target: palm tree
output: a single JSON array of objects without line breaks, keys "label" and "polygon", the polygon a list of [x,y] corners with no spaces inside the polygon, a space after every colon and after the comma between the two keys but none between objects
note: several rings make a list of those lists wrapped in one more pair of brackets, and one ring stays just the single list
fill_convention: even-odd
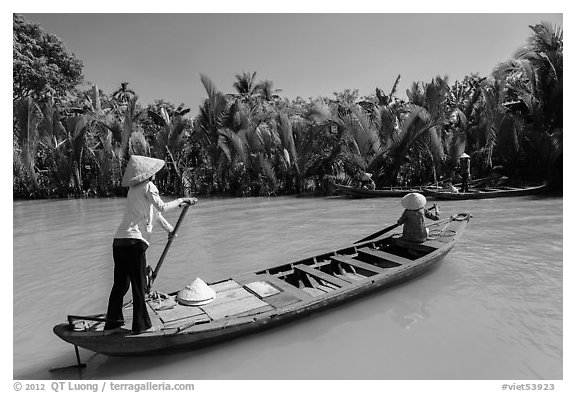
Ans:
[{"label": "palm tree", "polygon": [[20,150],[19,155],[22,165],[26,173],[29,177],[32,183],[32,188],[31,193],[34,195],[40,193],[40,188],[38,180],[38,175],[35,166],[40,137],[38,127],[42,120],[42,112],[36,102],[31,98],[22,98],[14,102],[14,112],[16,123],[14,127],[14,138]]},{"label": "palm tree", "polygon": [[[446,96],[448,88],[446,78],[437,77],[429,83],[414,83],[411,88],[406,92],[410,102],[406,106],[407,112],[400,124],[400,132],[394,135],[393,142],[389,149],[388,158],[391,162],[391,168],[388,173],[388,177],[392,183],[396,180],[402,166],[406,162],[406,158],[412,160],[411,167],[417,166],[424,170],[427,166],[425,162],[430,160],[433,175],[436,176],[437,167],[444,162],[445,154],[442,142],[443,127],[446,122]],[[416,173],[409,175],[419,177],[418,181],[422,181],[423,174]],[[402,182],[409,183],[417,179],[405,178]]]},{"label": "palm tree", "polygon": [[42,114],[42,120],[39,126],[40,142],[40,147],[43,152],[44,164],[46,168],[48,184],[43,187],[50,193],[57,192],[59,196],[68,196],[70,188],[70,181],[72,177],[72,164],[70,161],[69,146],[70,142],[68,133],[63,124],[66,118],[63,118],[59,109],[53,106],[52,102],[46,102],[41,106]]},{"label": "palm tree", "polygon": [[484,102],[487,98],[485,92],[486,79],[475,75],[465,77],[462,82],[456,81],[446,92],[446,119],[442,136],[445,151],[447,158],[447,168],[443,169],[451,176],[460,155],[467,150],[473,155],[473,159],[478,163],[478,171],[492,167],[492,159],[494,140],[486,127],[480,127],[480,122],[485,116]]},{"label": "palm tree", "polygon": [[219,184],[216,179],[223,180],[224,175],[224,171],[222,167],[222,156],[228,148],[229,133],[223,131],[226,123],[231,121],[229,114],[229,106],[225,95],[219,91],[211,80],[206,75],[200,74],[201,81],[207,93],[207,97],[200,108],[199,113],[195,120],[195,128],[198,129],[198,136],[202,145],[208,152],[209,163],[210,189],[219,189]]},{"label": "palm tree", "polygon": [[164,107],[160,107],[160,114],[150,111],[149,112],[156,125],[162,127],[160,131],[155,134],[152,149],[157,157],[164,157],[167,162],[171,165],[178,180],[178,186],[175,192],[181,192],[183,187],[184,175],[188,168],[185,162],[184,158],[185,137],[190,127],[189,121],[182,116],[190,111],[180,107],[170,115]]},{"label": "palm tree", "polygon": [[[226,132],[228,139],[234,146],[233,150],[241,161],[246,172],[248,185],[252,188],[256,188],[252,191],[257,195],[260,195],[261,180],[265,180],[270,193],[275,193],[277,189],[277,175],[274,166],[274,161],[280,140],[275,130],[271,129],[265,124],[256,125],[250,122],[248,126],[236,133],[228,129]],[[232,150],[228,150],[229,155]]]},{"label": "palm tree", "polygon": [[280,99],[278,93],[282,91],[281,89],[275,89],[273,86],[273,82],[268,80],[257,83],[256,89],[259,93],[260,98],[265,101],[274,101]]},{"label": "palm tree", "polygon": [[124,106],[128,105],[130,101],[136,94],[134,90],[128,88],[128,86],[129,82],[124,81],[126,82],[122,82],[120,87],[115,91],[112,94],[113,99],[117,101],[120,105]]},{"label": "palm tree", "polygon": [[249,102],[253,100],[258,94],[258,85],[256,82],[256,72],[250,73],[244,72],[241,74],[235,74],[236,80],[233,84],[233,86],[237,92],[235,96],[243,102]]},{"label": "palm tree", "polygon": [[[562,147],[563,67],[563,34],[561,29],[544,23],[529,27],[533,30],[533,34],[528,40],[527,45],[520,49],[512,59],[499,65],[495,70],[493,74],[495,78],[505,81],[506,87],[502,104],[515,118],[515,128],[519,136],[518,141],[519,147],[530,159],[515,166],[538,176],[550,175],[550,171],[554,165],[561,168]],[[549,173],[542,173],[543,168]]]}]

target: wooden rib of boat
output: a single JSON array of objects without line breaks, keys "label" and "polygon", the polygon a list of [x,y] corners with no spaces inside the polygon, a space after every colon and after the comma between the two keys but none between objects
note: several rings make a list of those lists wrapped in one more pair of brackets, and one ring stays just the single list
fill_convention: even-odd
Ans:
[{"label": "wooden rib of boat", "polygon": [[420,187],[390,187],[388,188],[371,190],[338,184],[334,184],[335,189],[342,194],[347,196],[351,198],[365,198],[388,197],[402,197],[409,193],[414,192],[424,193],[426,191]]},{"label": "wooden rib of boat", "polygon": [[[404,241],[398,232],[297,261],[272,267],[256,272],[238,275],[208,284],[216,293],[215,301],[201,306],[185,306],[175,302],[176,292],[160,297],[151,296],[147,301],[149,313],[154,325],[160,327],[159,331],[134,335],[130,333],[131,321],[126,319],[124,328],[112,334],[103,332],[104,316],[68,316],[68,323],[57,324],[53,329],[54,333],[64,341],[91,351],[114,356],[131,356],[161,354],[200,347],[221,342],[228,339],[274,327],[413,278],[428,270],[438,262],[450,251],[462,234],[471,216],[467,213],[461,213],[429,224],[430,238],[421,244]],[[124,311],[125,317],[132,316],[131,305],[127,304]]]},{"label": "wooden rib of boat", "polygon": [[426,195],[439,200],[456,200],[479,199],[497,198],[506,197],[523,196],[536,194],[541,192],[546,188],[546,184],[532,186],[507,187],[503,186],[493,187],[482,187],[470,188],[470,192],[461,192],[455,193],[447,191],[439,191],[432,188],[426,189]]}]

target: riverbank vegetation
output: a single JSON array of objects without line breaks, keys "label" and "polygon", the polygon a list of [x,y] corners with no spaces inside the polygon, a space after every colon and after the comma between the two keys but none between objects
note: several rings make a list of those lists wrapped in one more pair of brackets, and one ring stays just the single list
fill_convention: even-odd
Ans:
[{"label": "riverbank vegetation", "polygon": [[13,100],[13,198],[42,198],[92,196],[121,196],[127,191],[120,186],[124,168],[131,154],[148,155],[166,160],[167,168],[158,174],[159,185],[165,194],[252,196],[313,193],[328,194],[331,182],[353,183],[363,171],[372,173],[377,186],[422,185],[457,178],[455,174],[458,157],[464,152],[471,155],[472,178],[488,177],[497,166],[500,173],[517,182],[548,182],[556,187],[562,187],[563,30],[543,22],[531,27],[532,33],[513,58],[496,65],[491,75],[483,76],[472,74],[452,83],[440,76],[428,82],[414,82],[406,92],[407,99],[399,98],[397,92],[400,75],[386,88],[375,87],[374,94],[360,97],[357,90],[338,92],[331,97],[286,99],[270,80],[258,80],[256,72],[236,74],[233,84],[234,94],[223,94],[207,75],[200,75],[206,96],[196,115],[191,117],[191,108],[158,99],[143,107],[127,81],[114,92],[102,92],[95,84],[83,91],[82,62],[66,50],[61,41],[18,15],[14,15]]}]

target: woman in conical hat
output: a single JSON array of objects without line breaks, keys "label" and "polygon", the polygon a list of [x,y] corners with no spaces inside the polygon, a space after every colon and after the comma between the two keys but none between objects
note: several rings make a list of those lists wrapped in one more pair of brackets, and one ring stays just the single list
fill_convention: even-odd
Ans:
[{"label": "woman in conical hat", "polygon": [[428,228],[425,227],[425,217],[434,220],[439,220],[438,208],[435,204],[435,213],[433,214],[424,208],[427,202],[425,196],[419,193],[410,193],[402,197],[401,204],[405,209],[398,222],[398,224],[403,224],[403,232],[402,239],[415,242],[422,242],[426,240],[428,235]]},{"label": "woman in conical hat", "polygon": [[146,279],[146,259],[145,252],[149,245],[148,239],[155,221],[159,222],[171,237],[174,228],[164,219],[160,213],[182,206],[186,203],[192,205],[197,202],[196,198],[182,198],[166,203],[160,198],[158,189],[153,182],[155,175],[166,163],[162,160],[143,156],[131,155],[122,180],[122,186],[129,187],[125,212],[121,223],[115,235],[113,245],[114,271],[114,283],[110,294],[107,312],[108,321],[105,326],[105,330],[111,330],[123,326],[123,298],[131,284],[133,297],[133,317],[132,332],[137,334],[153,327],[146,309],[145,297]]},{"label": "woman in conical hat", "polygon": [[460,175],[462,179],[461,192],[469,192],[470,167],[470,156],[464,152],[459,158]]},{"label": "woman in conical hat", "polygon": [[363,172],[361,176],[361,188],[372,190],[374,190],[376,187],[375,183],[372,178],[372,174],[371,173]]}]

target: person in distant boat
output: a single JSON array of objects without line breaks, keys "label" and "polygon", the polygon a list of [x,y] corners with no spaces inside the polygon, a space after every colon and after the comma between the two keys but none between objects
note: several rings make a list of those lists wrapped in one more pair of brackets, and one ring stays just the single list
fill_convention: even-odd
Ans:
[{"label": "person in distant boat", "polygon": [[364,189],[371,190],[375,190],[376,188],[375,182],[373,181],[371,173],[364,172],[361,177],[361,188]]},{"label": "person in distant boat", "polygon": [[451,193],[458,193],[458,189],[450,182],[448,182],[446,186],[446,191],[450,192]]},{"label": "person in distant boat", "polygon": [[465,153],[463,153],[459,158],[460,174],[462,179],[461,192],[469,192],[470,167],[470,156]]},{"label": "person in distant boat", "polygon": [[135,335],[153,328],[146,306],[146,250],[149,244],[149,239],[154,224],[157,220],[164,230],[171,236],[174,229],[164,218],[160,213],[188,204],[193,205],[197,202],[196,198],[182,198],[166,203],[160,198],[158,188],[154,185],[155,175],[166,163],[162,160],[143,156],[131,155],[122,180],[122,186],[129,187],[124,215],[113,241],[114,280],[109,299],[107,311],[107,320],[104,330],[109,332],[124,325],[123,309],[123,299],[130,286],[132,287],[133,307],[133,314],[132,331]]},{"label": "person in distant boat", "polygon": [[427,202],[425,197],[419,193],[410,193],[402,197],[401,204],[405,209],[398,221],[398,224],[403,225],[403,233],[401,239],[414,242],[424,242],[428,236],[428,229],[425,225],[425,218],[428,218],[432,220],[439,220],[439,214],[437,204],[434,204],[434,214],[424,208]]},{"label": "person in distant boat", "polygon": [[509,179],[507,178],[509,177],[504,176],[504,167],[500,165],[492,168],[492,171],[488,178],[487,183],[489,186],[494,187],[505,185]]}]

